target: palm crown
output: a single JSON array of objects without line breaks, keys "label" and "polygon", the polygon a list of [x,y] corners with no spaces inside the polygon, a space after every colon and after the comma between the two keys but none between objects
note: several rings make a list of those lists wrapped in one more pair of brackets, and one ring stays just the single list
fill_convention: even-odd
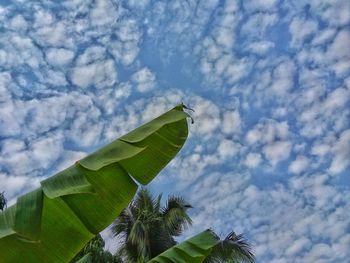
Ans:
[{"label": "palm crown", "polygon": [[204,263],[228,263],[249,262],[254,262],[255,258],[252,251],[250,244],[245,240],[242,234],[236,235],[236,233],[232,231],[222,240],[220,240],[216,246],[214,246],[209,256],[205,259]]},{"label": "palm crown", "polygon": [[128,207],[124,209],[114,223],[112,228],[114,235],[120,237],[121,245],[118,251],[128,262],[146,262],[176,244],[174,237],[179,236],[192,222],[186,211],[191,207],[183,198],[174,196],[169,197],[164,207],[161,206],[161,195],[155,198],[150,193],[147,189],[142,188],[137,194],[135,198]]}]

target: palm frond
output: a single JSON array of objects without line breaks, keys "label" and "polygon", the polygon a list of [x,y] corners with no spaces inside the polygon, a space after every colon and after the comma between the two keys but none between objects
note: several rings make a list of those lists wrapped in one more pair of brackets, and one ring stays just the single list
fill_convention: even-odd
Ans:
[{"label": "palm frond", "polygon": [[146,230],[144,225],[143,224],[140,220],[137,220],[133,225],[128,236],[128,240],[127,241],[134,245],[140,245],[140,247],[146,247],[147,245],[147,230]]},{"label": "palm frond", "polygon": [[158,196],[154,201],[154,205],[153,203],[154,209],[155,211],[160,212],[161,206],[161,204],[162,194],[158,195]]},{"label": "palm frond", "polygon": [[192,225],[192,221],[187,213],[187,209],[192,208],[192,206],[185,201],[182,197],[172,196],[168,200],[166,206],[162,210],[162,214],[163,222],[167,230],[173,236],[178,236],[185,230]]},{"label": "palm frond", "polygon": [[2,212],[4,208],[6,208],[7,201],[5,197],[4,192],[1,192],[0,195],[0,209]]},{"label": "palm frond", "polygon": [[233,231],[228,234],[224,240],[219,241],[217,245],[213,248],[212,252],[209,257],[205,261],[205,263],[227,263],[229,262],[233,263],[240,262],[254,262],[255,258],[250,244],[245,240],[242,234],[236,235]]},{"label": "palm frond", "polygon": [[182,197],[171,196],[167,201],[165,207],[161,207],[161,202],[162,194],[154,197],[147,188],[141,188],[127,208],[123,210],[119,217],[115,220],[112,229],[115,236],[118,236],[121,244],[119,252],[122,253],[128,262],[135,262],[139,259],[151,258],[163,252],[173,246],[177,244],[174,237],[180,235],[192,222],[187,213],[187,209],[191,207]]}]

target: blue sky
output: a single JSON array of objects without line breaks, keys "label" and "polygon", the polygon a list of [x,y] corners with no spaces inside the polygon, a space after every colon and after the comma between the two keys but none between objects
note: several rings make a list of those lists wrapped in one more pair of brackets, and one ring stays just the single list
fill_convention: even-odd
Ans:
[{"label": "blue sky", "polygon": [[[88,0],[60,1],[0,1],[0,191],[5,191],[10,203],[14,203],[17,196],[38,186],[40,180],[57,172],[102,145],[182,102],[195,110],[192,114],[195,122],[190,128],[190,138],[180,154],[150,186],[157,193],[183,195],[195,207],[191,213],[195,225],[185,235],[190,235],[210,227],[223,236],[233,229],[238,233],[243,232],[253,244],[258,262],[346,262],[350,256],[350,183],[350,2],[343,0],[283,1],[279,0],[225,1],[212,0],[208,1],[184,0],[165,1],[139,0],[128,1]],[[105,232],[109,249],[113,250],[113,242]]]}]

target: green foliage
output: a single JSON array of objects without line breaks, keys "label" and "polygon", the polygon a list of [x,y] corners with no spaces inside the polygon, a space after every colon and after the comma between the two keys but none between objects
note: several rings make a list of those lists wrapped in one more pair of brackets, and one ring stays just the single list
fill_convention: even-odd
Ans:
[{"label": "green foliage", "polygon": [[137,190],[137,183],[146,184],[152,180],[180,150],[188,136],[187,120],[188,114],[183,111],[183,105],[179,105],[166,113],[109,144],[63,171],[41,182],[41,187],[20,197],[17,203],[0,213],[0,248],[1,262],[7,263],[14,262],[19,262],[24,258],[26,263],[37,263],[44,262],[57,263],[68,262],[83,248],[86,243],[111,223],[128,204],[132,199]]},{"label": "green foliage", "polygon": [[224,240],[220,240],[217,245],[214,246],[211,252],[208,257],[204,261],[204,263],[226,263],[249,262],[254,262],[255,258],[253,254],[252,249],[249,243],[244,239],[243,235],[236,235],[233,231],[228,234]]},{"label": "green foliage", "polygon": [[167,250],[156,257],[150,260],[149,263],[163,263],[174,262],[185,263],[189,262],[194,263],[199,263],[203,262],[205,258],[209,255],[213,247],[217,245],[218,239],[215,233],[210,230],[207,230],[175,246]]},{"label": "green foliage", "polygon": [[[70,263],[75,263],[79,261],[81,258],[82,262],[84,260],[90,260],[90,262],[107,263],[122,263],[122,259],[118,256],[114,256],[109,252],[104,250],[104,247],[105,243],[101,236],[98,234],[84,246],[84,248],[75,256],[73,260],[70,261]],[[83,259],[84,256],[89,259]]]},{"label": "green foliage", "polygon": [[3,211],[6,206],[7,202],[7,201],[4,195],[4,192],[1,192],[0,195],[0,210]]},{"label": "green foliage", "polygon": [[232,231],[224,240],[220,240],[218,236],[211,230],[207,230],[171,248],[162,253],[148,262],[149,263],[165,263],[172,262],[185,263],[189,262],[194,263],[229,263],[250,262],[254,262],[254,255],[253,255],[249,244],[244,240],[242,235],[237,235]]},{"label": "green foliage", "polygon": [[192,222],[187,213],[187,209],[191,207],[183,198],[171,196],[167,201],[165,207],[161,207],[161,196],[154,198],[149,191],[143,188],[139,191],[134,199],[127,208],[123,210],[113,224],[113,232],[121,241],[119,252],[125,258],[127,262],[145,262],[176,244],[174,237],[180,235]]},{"label": "green foliage", "polygon": [[74,263],[95,263],[91,261],[93,260],[92,259],[90,254],[89,253],[85,255],[77,261]]}]

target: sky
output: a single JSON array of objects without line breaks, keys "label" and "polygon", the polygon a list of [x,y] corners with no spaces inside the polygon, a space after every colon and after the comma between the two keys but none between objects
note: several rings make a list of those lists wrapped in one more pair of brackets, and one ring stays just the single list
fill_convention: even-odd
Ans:
[{"label": "sky", "polygon": [[[67,167],[87,154],[182,102],[193,109],[194,124],[189,125],[190,136],[181,152],[149,186],[154,193],[182,195],[194,207],[190,213],[194,223],[183,237],[188,237],[210,227],[223,237],[232,230],[243,234],[252,243],[258,262],[280,263],[299,262],[347,262],[350,255],[350,2],[346,0],[312,0],[308,1],[256,0],[247,1],[189,0],[156,1],[150,0],[95,0],[48,1],[1,0],[0,8],[0,191],[4,191],[11,205],[18,196],[39,186],[40,181]],[[114,251],[115,242],[105,230],[108,249]]]}]

